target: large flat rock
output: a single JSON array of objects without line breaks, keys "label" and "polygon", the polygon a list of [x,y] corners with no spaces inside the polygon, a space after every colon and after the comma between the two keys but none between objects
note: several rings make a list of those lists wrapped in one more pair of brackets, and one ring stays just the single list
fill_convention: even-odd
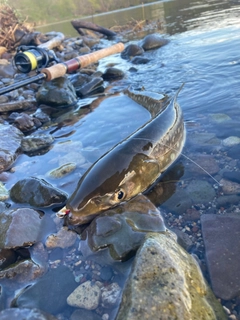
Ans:
[{"label": "large flat rock", "polygon": [[240,264],[240,216],[235,215],[221,216],[212,214],[201,215],[202,231],[206,252],[206,260],[212,286],[214,293],[219,297],[225,300],[232,299],[240,294],[240,276],[239,272]]}]

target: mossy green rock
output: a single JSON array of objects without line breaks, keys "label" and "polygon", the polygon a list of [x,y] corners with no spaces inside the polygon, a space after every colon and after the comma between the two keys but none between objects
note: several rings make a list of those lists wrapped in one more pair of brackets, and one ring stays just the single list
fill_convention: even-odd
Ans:
[{"label": "mossy green rock", "polygon": [[172,234],[150,233],[147,236],[143,244],[139,249],[130,275],[125,287],[120,308],[116,320],[136,320],[134,319],[169,320],[225,320],[226,316],[221,305],[219,303],[206,283],[198,265],[194,258],[185,251],[176,241]]}]

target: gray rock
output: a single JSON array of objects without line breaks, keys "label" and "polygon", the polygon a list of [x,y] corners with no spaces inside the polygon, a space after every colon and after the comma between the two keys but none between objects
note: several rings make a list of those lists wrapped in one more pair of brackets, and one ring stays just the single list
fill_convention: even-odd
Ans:
[{"label": "gray rock", "polygon": [[34,243],[38,240],[42,224],[42,220],[38,212],[32,209],[28,208],[20,208],[15,210],[7,211],[0,213],[0,223],[1,221],[0,228],[1,232],[0,233],[0,249],[9,249],[32,245]]},{"label": "gray rock", "polygon": [[140,248],[136,256],[132,270],[125,287],[120,308],[116,320],[121,320],[150,319],[154,320],[161,319],[163,320],[168,319],[182,320],[197,319],[207,320],[220,319],[226,319],[223,309],[207,285],[202,275],[199,267],[195,259],[184,250],[170,235],[153,233],[148,235],[145,241]]},{"label": "gray rock", "polygon": [[201,216],[202,232],[206,253],[206,257],[207,265],[213,290],[216,295],[222,299],[229,300],[239,296],[240,290],[240,281],[239,274],[240,256],[239,252],[240,244],[240,216],[236,215],[223,216],[211,214],[206,214]]},{"label": "gray rock", "polygon": [[52,315],[48,314],[37,309],[19,308],[9,308],[11,309],[6,309],[0,312],[0,319],[3,320],[49,320],[57,320],[57,318]]},{"label": "gray rock", "polygon": [[[21,145],[21,140],[23,136],[23,133],[19,130],[13,126],[10,125],[0,124],[0,172],[4,171],[10,168],[18,155]],[[6,139],[6,137],[11,137],[11,139]]]},{"label": "gray rock", "polygon": [[39,89],[36,95],[37,102],[40,104],[41,103],[53,106],[69,106],[74,104],[77,102],[77,98],[75,90],[73,86],[70,81],[65,77],[61,77],[50,81],[44,81],[40,88]]},{"label": "gray rock", "polygon": [[101,290],[99,286],[95,283],[91,283],[91,281],[86,281],[80,285],[68,296],[67,301],[68,305],[75,307],[83,308],[89,310],[93,310],[97,308],[99,304],[101,294]]},{"label": "gray rock", "polygon": [[21,142],[21,147],[24,152],[29,152],[27,153],[34,152],[35,152],[44,148],[48,148],[54,141],[54,139],[52,135],[48,134],[33,134],[25,137],[24,136]]},{"label": "gray rock", "polygon": [[170,41],[164,38],[158,34],[149,34],[142,40],[141,45],[144,50],[149,50],[156,49],[165,45]]},{"label": "gray rock", "polygon": [[24,179],[19,181],[11,188],[10,192],[10,196],[13,201],[17,203],[25,203],[29,204],[34,207],[45,207],[50,206],[54,204],[60,203],[64,203],[66,201],[67,197],[65,194],[51,186],[51,184],[47,183],[45,180],[31,177],[33,178]]},{"label": "gray rock", "polygon": [[70,293],[75,289],[76,285],[73,275],[67,267],[63,266],[60,266],[55,269],[51,269],[40,279],[35,284],[28,288],[17,298],[16,303],[18,307],[23,308],[37,308],[46,312],[50,313],[55,314],[62,311],[67,305],[66,300]]}]

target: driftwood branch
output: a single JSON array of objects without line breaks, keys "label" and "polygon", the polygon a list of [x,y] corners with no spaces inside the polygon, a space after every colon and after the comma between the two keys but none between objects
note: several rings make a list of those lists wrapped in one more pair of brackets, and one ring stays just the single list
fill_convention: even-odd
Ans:
[{"label": "driftwood branch", "polygon": [[106,28],[100,26],[91,22],[89,22],[81,20],[74,20],[72,21],[71,22],[73,27],[81,34],[81,28],[87,29],[98,32],[105,35],[109,37],[113,37],[116,36],[116,33]]},{"label": "driftwood branch", "polygon": [[47,33],[46,36],[53,36],[53,38],[46,42],[38,46],[42,48],[51,50],[52,49],[59,46],[64,39],[65,37],[63,33],[57,32],[49,32],[51,33]]}]

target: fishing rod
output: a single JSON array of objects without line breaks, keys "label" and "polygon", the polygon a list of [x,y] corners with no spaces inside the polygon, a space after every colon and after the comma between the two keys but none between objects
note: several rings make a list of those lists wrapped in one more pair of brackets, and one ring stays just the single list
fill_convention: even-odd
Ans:
[{"label": "fishing rod", "polygon": [[52,50],[48,50],[37,47],[20,47],[19,51],[14,58],[14,65],[20,72],[27,73],[31,71],[36,69],[38,73],[37,75],[2,88],[0,88],[0,95],[4,94],[29,84],[35,82],[42,80],[49,81],[63,76],[67,73],[83,68],[103,58],[113,54],[118,53],[124,50],[124,43],[118,43],[111,46],[91,53],[79,56],[67,61],[55,64],[49,67],[46,66],[52,61],[58,62],[57,58]]}]

